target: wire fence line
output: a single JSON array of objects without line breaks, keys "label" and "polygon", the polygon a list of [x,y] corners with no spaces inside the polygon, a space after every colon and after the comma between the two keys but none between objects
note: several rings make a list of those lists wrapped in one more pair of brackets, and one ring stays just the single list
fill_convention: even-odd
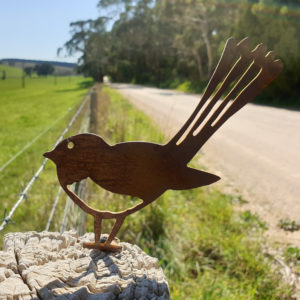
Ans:
[{"label": "wire fence line", "polygon": [[45,231],[48,231],[50,226],[56,209],[59,199],[61,195],[62,189],[61,185],[58,190],[57,194],[55,198],[55,200],[50,213],[45,229]]},{"label": "wire fence line", "polygon": [[19,156],[24,152],[31,146],[41,137],[46,133],[52,128],[69,113],[67,112],[66,112],[56,120],[48,127],[44,130],[28,143],[19,151],[5,163],[0,167],[0,173],[11,163]]},{"label": "wire fence line", "polygon": [[[64,233],[62,232],[66,231],[69,220],[69,217],[68,219],[70,208],[71,210],[72,200],[68,197],[67,196],[67,200],[65,205],[64,212],[60,228],[60,233]],[[74,192],[75,188],[75,184],[70,187],[71,191]]]},{"label": "wire fence line", "polygon": [[[0,226],[0,232],[4,229],[7,224],[11,222],[11,219],[15,211],[23,200],[26,198],[28,192],[32,186],[33,184],[38,178],[40,174],[43,170],[49,158],[45,158],[42,163],[41,165],[34,175],[30,180],[23,191],[20,195],[20,196],[7,216],[5,216]],[[54,148],[61,142],[64,136],[70,129],[73,124],[79,115],[85,105],[90,98],[90,94],[89,92],[83,100],[82,103],[76,112],[73,117],[59,137],[56,142],[54,146]]]},{"label": "wire fence line", "polygon": [[[64,213],[61,224],[60,229],[60,233],[62,233],[68,229],[72,229],[76,228],[79,235],[83,234],[84,230],[83,225],[85,222],[85,214],[78,206],[74,204],[73,200],[67,196],[67,200],[65,206]],[[91,105],[82,119],[81,125],[78,133],[89,132],[91,124],[91,118],[92,110],[91,112]],[[86,180],[82,180],[81,182],[75,183],[71,186],[71,190],[77,194],[82,200],[85,200],[86,188]],[[93,92],[91,95],[91,100],[95,93]]]},{"label": "wire fence line", "polygon": [[[60,229],[60,233],[62,233],[67,230],[74,229],[78,232],[79,235],[82,235],[84,232],[84,227],[86,215],[84,211],[82,211],[67,195],[67,200],[65,206],[64,213],[61,224]],[[71,190],[80,198],[85,201],[86,184],[86,180],[82,180],[81,182],[75,183],[71,186]]]}]

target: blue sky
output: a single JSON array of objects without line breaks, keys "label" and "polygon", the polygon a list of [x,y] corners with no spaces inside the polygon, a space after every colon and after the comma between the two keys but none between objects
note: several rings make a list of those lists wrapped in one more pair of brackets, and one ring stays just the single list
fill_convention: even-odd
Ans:
[{"label": "blue sky", "polygon": [[71,37],[69,23],[80,20],[93,19],[99,17],[99,12],[96,6],[99,0],[4,0],[0,0],[0,59],[5,58],[21,58],[30,59],[53,60],[72,62],[76,62],[78,55],[73,57],[56,57],[56,49],[60,47]]}]

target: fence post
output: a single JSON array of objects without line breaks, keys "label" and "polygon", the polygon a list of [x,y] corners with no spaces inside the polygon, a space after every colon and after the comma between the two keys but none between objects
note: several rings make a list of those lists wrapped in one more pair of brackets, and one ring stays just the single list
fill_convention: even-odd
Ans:
[{"label": "fence post", "polygon": [[22,88],[25,88],[25,76],[23,73],[22,78]]},{"label": "fence post", "polygon": [[98,106],[98,99],[100,90],[100,86],[95,86],[91,94],[90,107],[90,126],[89,131],[92,133],[97,133],[97,128],[98,124],[97,120]]},{"label": "fence post", "polygon": [[62,234],[55,232],[32,232],[10,233],[4,237],[4,251],[0,251],[1,278],[0,287],[0,299],[38,299],[42,300],[51,299],[134,299],[151,299],[170,300],[168,283],[167,279],[158,263],[158,259],[148,255],[135,245],[127,243],[121,243],[123,250],[117,254],[83,248],[83,243],[93,241],[94,237],[93,232],[80,237],[74,232],[69,232]]}]

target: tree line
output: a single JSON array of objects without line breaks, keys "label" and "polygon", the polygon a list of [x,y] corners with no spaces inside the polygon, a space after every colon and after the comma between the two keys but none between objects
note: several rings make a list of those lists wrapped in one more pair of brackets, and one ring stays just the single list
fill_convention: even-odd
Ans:
[{"label": "tree line", "polygon": [[94,20],[79,21],[71,23],[72,38],[64,44],[69,54],[80,51],[82,55],[79,61],[79,71],[88,76],[92,76],[96,81],[102,81],[104,75],[108,75],[114,81],[156,85],[154,86],[175,88],[183,84],[187,90],[202,92],[219,58],[226,40],[231,36],[239,40],[247,36],[251,38],[253,47],[262,42],[266,44],[268,48],[275,51],[277,57],[283,61],[285,67],[281,75],[261,97],[267,101],[300,106],[299,92],[300,88],[300,0],[150,0],[100,0],[98,4],[99,17]]},{"label": "tree line", "polygon": [[25,74],[30,77],[35,73],[39,76],[45,76],[53,74],[54,70],[55,70],[53,66],[49,63],[43,63],[41,64],[37,64],[33,67],[26,67],[23,69]]}]

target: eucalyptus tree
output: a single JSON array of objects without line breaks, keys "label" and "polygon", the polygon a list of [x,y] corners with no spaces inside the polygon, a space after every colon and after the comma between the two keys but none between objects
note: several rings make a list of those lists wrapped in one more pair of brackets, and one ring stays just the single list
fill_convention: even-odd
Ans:
[{"label": "eucalyptus tree", "polygon": [[288,95],[292,98],[299,99],[300,55],[300,30],[299,26],[300,0],[144,0],[100,0],[98,4],[99,16],[96,20],[88,20],[71,23],[72,37],[65,45],[69,55],[76,51],[82,53],[79,63],[79,70],[101,81],[104,74],[110,76],[114,81],[144,83],[167,87],[179,82],[188,80],[201,86],[208,79],[228,37],[233,35],[237,40],[249,35],[253,41],[253,45],[262,41],[275,51],[284,62],[285,68],[280,77],[268,90],[264,97],[271,97],[276,98]]},{"label": "eucalyptus tree", "polygon": [[276,54],[284,63],[284,69],[279,78],[273,83],[271,87],[260,96],[267,99],[274,99],[278,101],[286,102],[289,97],[294,104],[297,100],[300,106],[300,35],[300,1],[298,0],[260,0],[258,1],[247,1],[247,3],[239,4],[236,17],[230,25],[231,34],[237,38],[241,38],[247,34],[253,40],[253,44],[263,42],[270,48],[274,50]]},{"label": "eucalyptus tree", "polygon": [[88,76],[92,76],[95,80],[99,81],[103,81],[103,76],[106,74],[109,60],[110,43],[110,39],[109,35],[106,30],[106,23],[108,22],[108,18],[104,17],[100,17],[95,20],[91,20],[74,22],[70,24],[72,36],[70,40],[65,43],[65,47],[70,55],[76,52],[80,52],[82,54],[79,60],[79,65],[78,70]]}]

